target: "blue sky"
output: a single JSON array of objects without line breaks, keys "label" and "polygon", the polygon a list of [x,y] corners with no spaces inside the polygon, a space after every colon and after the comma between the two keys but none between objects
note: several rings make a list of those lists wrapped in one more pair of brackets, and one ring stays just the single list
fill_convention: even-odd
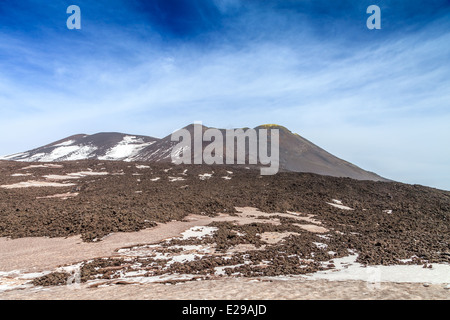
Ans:
[{"label": "blue sky", "polygon": [[[4,155],[31,149],[73,134],[113,131],[162,137],[181,127],[200,119],[205,125],[224,128],[251,127],[266,123],[277,123],[285,126],[339,157],[391,179],[450,190],[450,4],[449,0],[419,1],[356,0],[351,1],[299,0],[155,0],[63,1],[1,0],[0,8],[0,154]],[[381,8],[382,30],[368,30],[366,8],[373,3]],[[68,30],[66,8],[74,4],[81,8],[82,30]]]}]

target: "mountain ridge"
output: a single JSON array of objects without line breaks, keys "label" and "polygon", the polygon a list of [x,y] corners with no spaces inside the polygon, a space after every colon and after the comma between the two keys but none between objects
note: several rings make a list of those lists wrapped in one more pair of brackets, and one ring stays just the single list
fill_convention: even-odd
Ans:
[{"label": "mountain ridge", "polygon": [[[120,161],[171,162],[171,153],[177,142],[171,140],[172,134],[162,138],[157,138],[149,136],[128,134],[117,132],[101,132],[90,135],[84,134],[76,134],[34,149],[0,158],[0,160],[5,160],[27,162],[54,162],[84,160],[92,159],[101,160]],[[347,177],[359,180],[391,181],[372,172],[363,169],[349,162],[335,156],[299,135],[282,126],[274,124],[263,124],[253,129],[279,129],[280,139],[280,170],[296,172],[307,172],[338,177]],[[188,130],[192,135],[195,124],[190,124],[182,129]],[[213,127],[202,126],[202,132]],[[203,142],[203,150],[209,143]],[[223,132],[227,129],[218,129]],[[246,151],[248,157],[248,147]]]}]

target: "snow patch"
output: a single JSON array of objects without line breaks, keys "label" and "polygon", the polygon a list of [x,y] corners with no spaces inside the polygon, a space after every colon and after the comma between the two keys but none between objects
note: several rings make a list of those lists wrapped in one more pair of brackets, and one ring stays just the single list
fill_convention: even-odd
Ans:
[{"label": "snow patch", "polygon": [[326,244],[317,242],[313,242],[314,245],[320,249],[325,249],[329,246]]},{"label": "snow patch", "polygon": [[150,167],[151,166],[141,165],[136,165],[136,168],[139,169],[149,169]]},{"label": "snow patch", "polygon": [[211,234],[218,230],[219,229],[215,227],[201,226],[196,226],[198,227],[193,227],[186,231],[182,233],[182,239],[184,240],[192,238],[196,238],[201,239],[206,236]]},{"label": "snow patch", "polygon": [[63,200],[67,200],[68,198],[75,197],[79,195],[79,193],[72,193],[68,192],[68,193],[61,194],[57,194],[49,196],[41,197],[36,197],[36,199],[51,199],[58,198]]},{"label": "snow patch", "polygon": [[76,184],[68,183],[57,183],[53,182],[37,181],[25,181],[27,182],[22,182],[15,184],[8,185],[4,185],[0,186],[0,188],[9,189],[25,188],[32,187],[62,187],[73,186]]},{"label": "snow patch", "polygon": [[110,174],[107,172],[97,172],[89,171],[86,171],[82,172],[70,173],[66,175],[48,175],[42,176],[45,178],[51,180],[62,180],[73,179],[77,179],[89,176],[102,176]]},{"label": "snow patch", "polygon": [[206,180],[211,178],[212,176],[212,174],[210,173],[206,173],[204,174],[199,174],[200,181],[201,180]]},{"label": "snow patch", "polygon": [[97,149],[91,146],[60,146],[53,150],[50,154],[46,155],[40,157],[38,161],[43,162],[50,162],[58,160],[79,160],[84,159],[91,153]]},{"label": "snow patch", "polygon": [[68,140],[70,141],[66,141],[58,144],[52,145],[56,147],[61,146],[68,146],[74,143],[76,141],[72,140]]},{"label": "snow patch", "polygon": [[19,169],[21,170],[25,170],[37,168],[63,168],[63,165],[51,164],[44,164],[42,165],[32,165]]},{"label": "snow patch", "polygon": [[332,199],[333,203],[328,203],[328,202],[326,203],[334,207],[344,210],[354,210],[354,209],[347,206],[342,205],[342,202],[339,200]]},{"label": "snow patch", "polygon": [[0,160],[6,160],[17,159],[24,158],[30,155],[29,154],[28,152],[24,152],[22,153],[17,153],[12,155],[8,155],[6,156],[0,157]]},{"label": "snow patch", "polygon": [[173,177],[169,176],[169,182],[170,182],[182,181],[187,180],[181,177]]},{"label": "snow patch", "polygon": [[89,158],[90,155],[97,150],[97,148],[93,146],[82,146],[77,150],[66,157],[64,160],[68,161],[83,160]]},{"label": "snow patch", "polygon": [[[352,254],[346,257],[333,259],[336,269],[320,271],[306,277],[312,280],[324,279],[334,281],[360,280],[370,282],[398,282],[419,283],[442,284],[450,283],[450,264],[433,264],[432,269],[425,268],[421,265],[396,265],[386,266],[380,265],[364,267],[362,264],[356,262],[358,254]],[[325,265],[330,263],[326,261]]]},{"label": "snow patch", "polygon": [[132,158],[138,154],[142,149],[155,143],[155,141],[146,143],[142,139],[135,136],[125,136],[122,141],[112,148],[107,151],[105,155],[98,158],[100,160],[113,160],[132,161]]}]

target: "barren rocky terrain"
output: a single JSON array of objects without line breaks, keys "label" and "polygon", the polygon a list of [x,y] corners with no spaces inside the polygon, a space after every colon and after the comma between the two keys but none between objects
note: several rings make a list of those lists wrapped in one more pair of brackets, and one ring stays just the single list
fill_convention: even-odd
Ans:
[{"label": "barren rocky terrain", "polygon": [[[450,192],[419,186],[390,182],[361,181],[303,173],[282,172],[274,176],[259,176],[259,170],[238,166],[176,166],[169,164],[157,164],[99,161],[83,161],[46,164],[21,163],[2,161],[0,165],[0,234],[1,240],[0,286],[25,289],[64,285],[69,282],[86,284],[90,289],[117,284],[180,283],[196,280],[213,281],[226,278],[259,279],[270,277],[301,276],[342,270],[353,264],[368,268],[372,266],[418,266],[422,269],[431,269],[448,265],[450,261]],[[43,265],[46,251],[61,257]],[[32,254],[24,249],[26,243],[44,250]],[[344,263],[349,256],[354,258],[350,263]]]}]

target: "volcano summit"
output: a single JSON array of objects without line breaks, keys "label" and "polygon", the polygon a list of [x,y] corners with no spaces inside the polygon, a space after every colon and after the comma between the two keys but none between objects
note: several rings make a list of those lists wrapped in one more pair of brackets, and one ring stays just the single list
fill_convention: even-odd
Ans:
[{"label": "volcano summit", "polygon": [[[54,162],[84,160],[136,161],[140,161],[153,163],[158,162],[172,162],[172,154],[179,142],[173,141],[172,136],[181,136],[181,131],[190,133],[194,145],[194,133],[196,125],[192,124],[176,131],[172,134],[161,139],[153,137],[112,132],[88,135],[84,134],[77,134],[31,150],[3,157],[1,160],[6,160],[26,162]],[[279,129],[279,171],[305,172],[338,177],[347,177],[359,180],[388,181],[388,180],[374,173],[362,169],[329,153],[306,139],[282,126],[276,125],[262,125],[255,128],[255,130],[266,129]],[[203,153],[210,143],[202,140],[202,146],[193,152],[192,159],[199,157],[198,153]],[[245,145],[246,163],[249,164],[249,144]],[[212,127],[201,126],[202,135]],[[227,129],[218,129],[225,137]],[[223,146],[223,154],[227,154],[226,142]],[[234,163],[240,163],[234,151]],[[249,128],[243,128],[242,132],[246,132]],[[258,137],[257,145],[261,144]]]}]

